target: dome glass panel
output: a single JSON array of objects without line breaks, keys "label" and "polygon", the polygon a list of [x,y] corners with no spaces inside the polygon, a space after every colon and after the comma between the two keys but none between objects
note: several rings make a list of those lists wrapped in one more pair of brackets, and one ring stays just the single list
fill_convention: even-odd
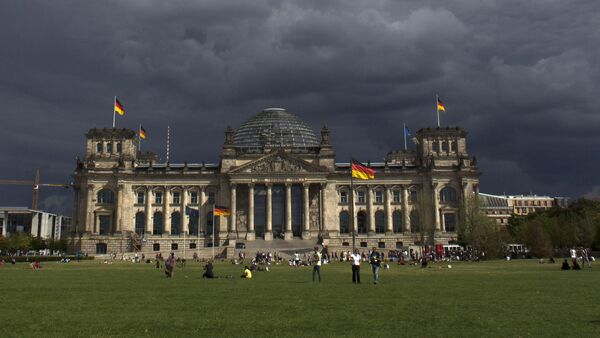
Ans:
[{"label": "dome glass panel", "polygon": [[266,147],[297,148],[311,148],[318,147],[319,143],[312,129],[303,121],[294,114],[283,109],[279,108],[268,108],[255,115],[236,130],[233,136],[233,141],[234,147],[247,150],[260,150]]}]

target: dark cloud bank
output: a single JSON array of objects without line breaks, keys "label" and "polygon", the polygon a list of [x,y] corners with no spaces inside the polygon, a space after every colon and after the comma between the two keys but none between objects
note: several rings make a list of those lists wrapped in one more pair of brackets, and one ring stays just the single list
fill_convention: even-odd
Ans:
[{"label": "dark cloud bank", "polygon": [[[41,168],[44,181],[68,182],[77,157],[83,154],[84,134],[91,127],[110,127],[112,98],[116,93],[127,107],[127,116],[118,119],[118,126],[134,128],[141,122],[150,135],[143,148],[163,153],[167,123],[172,129],[172,160],[217,162],[226,125],[236,127],[262,108],[276,106],[294,111],[317,130],[327,123],[339,160],[353,156],[366,160],[381,160],[387,151],[402,147],[401,123],[406,122],[413,129],[435,125],[434,94],[439,92],[448,107],[441,124],[464,127],[469,133],[469,152],[477,156],[483,173],[481,191],[493,193],[535,193],[575,197],[600,192],[599,166],[600,80],[600,3],[596,1],[311,1],[196,1],[7,1],[0,3],[0,110],[2,114],[0,140],[0,178],[32,178],[35,166]],[[0,205],[29,205],[31,195],[28,187],[0,187]],[[55,210],[70,210],[70,203],[64,192],[45,190],[43,204]]]}]

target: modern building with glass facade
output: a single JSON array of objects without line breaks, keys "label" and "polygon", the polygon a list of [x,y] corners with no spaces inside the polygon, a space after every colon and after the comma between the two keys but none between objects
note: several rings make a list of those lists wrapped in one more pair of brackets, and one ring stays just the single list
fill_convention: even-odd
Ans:
[{"label": "modern building with glass facade", "polygon": [[[238,242],[304,239],[321,239],[333,247],[351,245],[353,226],[357,245],[395,249],[399,246],[418,244],[427,230],[437,243],[446,244],[456,239],[455,231],[462,201],[478,189],[479,175],[475,162],[467,155],[466,132],[459,128],[424,128],[415,133],[416,151],[397,150],[389,152],[381,163],[365,163],[376,171],[374,180],[363,181],[355,179],[352,190],[349,163],[337,163],[327,127],[323,127],[318,139],[311,127],[291,112],[278,108],[270,108],[258,113],[237,129],[227,128],[219,163],[159,163],[153,154],[137,152],[136,132],[126,129],[91,129],[88,133],[84,160],[78,161],[74,176],[73,247],[90,253],[108,251],[187,251],[212,245],[213,230],[220,246]],[[230,208],[232,215],[213,217],[212,211],[214,204]]]}]

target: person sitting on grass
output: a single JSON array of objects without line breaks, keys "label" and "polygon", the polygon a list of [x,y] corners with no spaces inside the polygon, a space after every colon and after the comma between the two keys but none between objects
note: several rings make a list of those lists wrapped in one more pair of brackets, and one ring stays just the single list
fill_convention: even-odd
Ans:
[{"label": "person sitting on grass", "polygon": [[249,268],[250,267],[246,266],[245,267],[243,274],[242,273],[241,278],[251,279],[252,277],[252,273]]},{"label": "person sitting on grass", "polygon": [[212,261],[209,260],[204,267],[205,273],[201,276],[204,278],[214,278],[213,267]]},{"label": "person sitting on grass", "polygon": [[33,262],[30,265],[30,266],[33,270],[37,270],[41,268],[41,264],[40,264],[39,260],[37,260]]},{"label": "person sitting on grass", "polygon": [[567,259],[563,259],[565,260],[563,261],[561,269],[564,270],[570,270],[570,267],[567,261]]},{"label": "person sitting on grass", "polygon": [[577,260],[575,260],[577,259],[573,260],[573,265],[572,269],[575,270],[581,270],[581,268]]}]

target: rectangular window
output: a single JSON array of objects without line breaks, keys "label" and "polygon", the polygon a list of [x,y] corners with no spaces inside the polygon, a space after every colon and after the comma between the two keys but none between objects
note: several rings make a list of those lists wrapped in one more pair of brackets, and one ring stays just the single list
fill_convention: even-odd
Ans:
[{"label": "rectangular window", "polygon": [[345,191],[341,191],[340,194],[340,203],[344,204],[348,203],[348,193]]},{"label": "rectangular window", "polygon": [[173,200],[172,204],[179,204],[181,203],[181,199],[180,192],[173,192]]},{"label": "rectangular window", "polygon": [[122,151],[122,143],[118,142],[120,143],[117,143],[117,153],[121,153]]},{"label": "rectangular window", "polygon": [[113,147],[112,143],[107,143],[107,151],[108,153],[112,153],[113,149]]},{"label": "rectangular window", "polygon": [[143,192],[138,192],[137,195],[137,204],[143,204],[145,199],[145,193]]},{"label": "rectangular window", "polygon": [[191,192],[190,197],[190,203],[193,204],[198,204],[198,193],[196,192]]},{"label": "rectangular window", "polygon": [[375,202],[378,203],[383,203],[383,192],[379,191],[376,191],[375,194]]},{"label": "rectangular window", "polygon": [[393,191],[393,202],[397,203],[401,202],[401,192],[399,191]]},{"label": "rectangular window", "polygon": [[358,196],[358,203],[365,203],[365,192],[363,191],[359,191],[357,192]]},{"label": "rectangular window", "polygon": [[155,192],[155,204],[162,204],[162,192]]},{"label": "rectangular window", "polygon": [[418,195],[416,191],[411,191],[410,194],[410,200],[412,203],[416,203],[418,198]]},{"label": "rectangular window", "polygon": [[209,192],[208,195],[208,204],[215,204],[216,197],[216,193],[214,192]]}]

